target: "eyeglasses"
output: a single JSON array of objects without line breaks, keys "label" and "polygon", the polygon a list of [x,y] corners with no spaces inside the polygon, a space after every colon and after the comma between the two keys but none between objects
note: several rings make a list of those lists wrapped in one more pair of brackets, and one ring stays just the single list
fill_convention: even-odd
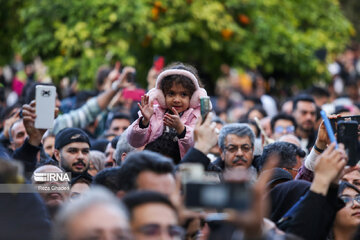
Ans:
[{"label": "eyeglasses", "polygon": [[[138,232],[149,237],[157,237],[161,234],[164,229],[158,224],[147,224],[137,229],[137,233]],[[173,239],[182,239],[185,233],[184,229],[179,226],[174,225],[170,225],[166,227],[166,230],[169,236]]]},{"label": "eyeglasses", "polygon": [[295,127],[293,126],[281,127],[283,126],[279,126],[275,127],[275,133],[283,133],[284,131],[285,129],[286,131],[286,133],[294,133],[295,129]]},{"label": "eyeglasses", "polygon": [[252,151],[252,145],[246,144],[244,144],[239,146],[235,145],[230,145],[224,148],[228,151],[228,152],[233,153],[237,152],[239,148],[240,148],[242,152],[246,153],[250,151],[251,149]]},{"label": "eyeglasses", "polygon": [[348,205],[349,205],[350,202],[351,204],[351,208],[354,204],[354,199],[359,205],[360,203],[360,195],[356,195],[355,197],[347,196],[340,196],[340,197],[345,204]]}]

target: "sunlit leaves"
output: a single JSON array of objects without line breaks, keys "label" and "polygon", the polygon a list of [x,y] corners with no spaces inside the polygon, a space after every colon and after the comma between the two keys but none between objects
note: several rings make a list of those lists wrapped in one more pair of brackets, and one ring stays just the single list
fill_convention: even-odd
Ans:
[{"label": "sunlit leaves", "polygon": [[28,0],[20,12],[22,23],[24,27],[23,35],[17,41],[22,53],[29,59],[39,55],[49,64],[51,76],[56,80],[67,75],[77,76],[82,87],[91,87],[97,69],[100,65],[113,63],[120,59],[124,65],[135,65],[138,70],[139,81],[144,81],[146,73],[152,63],[153,56],[160,54],[165,56],[167,62],[182,61],[195,64],[214,79],[218,76],[220,63],[226,62],[238,69],[259,68],[268,76],[279,73],[289,76],[288,82],[295,81],[301,82],[310,81],[322,76],[326,70],[324,62],[318,60],[314,54],[318,49],[325,48],[331,54],[342,50],[354,30],[342,14],[335,0],[312,1],[304,0],[291,1],[277,0],[123,0],[67,0]]}]

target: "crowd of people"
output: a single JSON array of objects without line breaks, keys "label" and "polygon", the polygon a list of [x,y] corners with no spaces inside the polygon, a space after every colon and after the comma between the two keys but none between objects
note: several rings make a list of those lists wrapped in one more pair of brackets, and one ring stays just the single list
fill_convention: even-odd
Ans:
[{"label": "crowd of people", "polygon": [[[347,240],[360,238],[360,165],[348,166],[347,145],[332,143],[319,113],[322,109],[335,121],[339,116],[360,115],[360,51],[356,48],[349,48],[328,67],[333,81],[281,96],[272,96],[268,82],[255,70],[240,75],[224,63],[221,67],[222,74],[217,83],[215,96],[210,96],[212,110],[204,116],[201,110],[201,99],[208,95],[195,67],[178,62],[162,67],[162,62],[154,64],[148,72],[146,90],[139,87],[134,80],[136,69],[132,67],[122,67],[117,62],[114,67],[100,66],[96,75],[95,91],[78,91],[76,79],[64,78],[58,87],[54,125],[51,129],[35,129],[36,109],[35,90],[37,85],[52,85],[45,66],[38,60],[26,66],[18,55],[11,66],[0,68],[1,93],[0,140],[0,181],[2,185],[31,185],[33,190],[26,192],[12,188],[13,192],[2,192],[0,198],[1,239],[58,239],[64,240],[107,239],[312,239]],[[70,181],[38,178],[48,173],[71,174]],[[190,191],[191,187],[197,187],[194,193]],[[231,186],[236,190],[227,190]]]}]

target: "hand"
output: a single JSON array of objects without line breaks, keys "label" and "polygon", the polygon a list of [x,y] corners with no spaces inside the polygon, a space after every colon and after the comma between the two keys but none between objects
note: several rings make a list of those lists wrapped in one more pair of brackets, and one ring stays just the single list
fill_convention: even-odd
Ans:
[{"label": "hand", "polygon": [[347,161],[347,157],[342,144],[339,144],[339,148],[335,150],[335,143],[333,143],[317,158],[315,168],[315,174],[313,182],[310,189],[314,192],[321,194],[325,196],[327,194],[329,186],[330,186],[331,182],[336,181],[341,175],[342,171],[343,171]]},{"label": "hand", "polygon": [[[317,138],[315,144],[317,147],[321,149],[325,149],[330,142],[324,122],[322,121],[319,127],[318,132]],[[330,118],[328,119],[335,119],[341,115],[332,115],[328,117]]]},{"label": "hand", "polygon": [[15,122],[20,119],[20,112],[18,109],[18,111],[4,121],[4,126],[3,131],[4,135],[8,140],[9,138],[9,130],[13,124]]},{"label": "hand", "polygon": [[172,110],[174,114],[172,115],[168,113],[167,112],[164,116],[164,123],[165,125],[170,127],[175,128],[178,134],[181,134],[184,130],[185,127],[183,123],[182,123],[179,115],[175,108],[173,106]]},{"label": "hand", "polygon": [[115,81],[119,78],[120,74],[121,63],[118,60],[115,64],[114,69],[109,73],[107,78],[110,82],[111,83]]},{"label": "hand", "polygon": [[132,84],[127,81],[127,77],[129,73],[134,73],[136,72],[135,68],[129,66],[125,66],[127,67],[124,67],[119,78],[116,80],[119,81],[119,88],[125,88],[131,86]]},{"label": "hand", "polygon": [[136,71],[135,68],[131,67],[128,66],[123,68],[122,72],[120,74],[120,69],[121,65],[120,62],[116,62],[114,69],[108,75],[105,89],[109,89],[113,87],[112,84],[115,84],[116,88],[119,89],[128,87],[132,84],[127,81],[127,76],[129,73],[133,73]]},{"label": "hand", "polygon": [[202,117],[199,118],[194,129],[194,140],[195,144],[194,147],[205,154],[209,153],[210,149],[217,144],[218,135],[216,132],[216,128],[215,130],[216,125],[215,123],[211,123],[212,116],[212,112],[208,113],[203,124],[201,124],[202,120]]},{"label": "hand", "polygon": [[[43,136],[47,129],[39,129],[35,128],[36,111],[35,109],[36,103],[34,99],[30,104],[26,104],[22,106],[23,121],[25,128],[26,131],[29,137],[29,143],[34,146],[39,146],[41,142]],[[56,108],[54,115],[57,116],[59,110]]]},{"label": "hand", "polygon": [[[233,223],[244,232],[245,237],[250,238],[257,238],[262,236],[263,231],[262,227],[264,218],[267,214],[268,210],[268,201],[264,197],[264,193],[266,193],[267,188],[267,184],[271,178],[273,171],[270,170],[273,169],[277,166],[278,162],[277,160],[270,160],[266,162],[263,170],[254,186],[253,185],[252,193],[253,199],[251,208],[245,212],[239,212],[232,210],[227,211],[229,215],[228,221]],[[227,173],[225,173],[224,178],[228,181],[243,181],[245,175],[248,174],[246,170],[237,168]]]},{"label": "hand", "polygon": [[152,103],[149,102],[149,96],[145,95],[141,97],[141,103],[138,103],[138,105],[142,114],[143,118],[142,120],[142,124],[146,126],[148,125],[151,117],[154,113],[154,109]]}]

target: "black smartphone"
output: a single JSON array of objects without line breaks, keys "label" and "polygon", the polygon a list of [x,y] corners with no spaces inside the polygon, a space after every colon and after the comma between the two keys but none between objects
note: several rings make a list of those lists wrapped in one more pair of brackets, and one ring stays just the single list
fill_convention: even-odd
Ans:
[{"label": "black smartphone", "polygon": [[359,126],[360,122],[360,115],[354,115],[350,116],[347,116],[339,117],[335,119],[330,119],[330,122],[333,130],[334,132],[338,131],[336,129],[336,123],[339,121],[356,121]]},{"label": "black smartphone", "polygon": [[232,209],[236,209],[238,211],[246,211],[251,207],[252,197],[250,185],[246,182],[242,183],[197,183],[187,183],[185,187],[185,205],[190,208],[209,208],[221,210],[228,208]]},{"label": "black smartphone", "polygon": [[128,73],[126,77],[127,81],[127,82],[132,83],[134,83],[136,78],[136,72],[131,72],[129,73]]},{"label": "black smartphone", "polygon": [[351,121],[353,120],[347,121],[341,120],[337,122],[337,137],[338,143],[343,143],[348,157],[348,161],[347,165],[351,166],[355,166],[359,160],[358,147],[358,122],[356,121]]}]

